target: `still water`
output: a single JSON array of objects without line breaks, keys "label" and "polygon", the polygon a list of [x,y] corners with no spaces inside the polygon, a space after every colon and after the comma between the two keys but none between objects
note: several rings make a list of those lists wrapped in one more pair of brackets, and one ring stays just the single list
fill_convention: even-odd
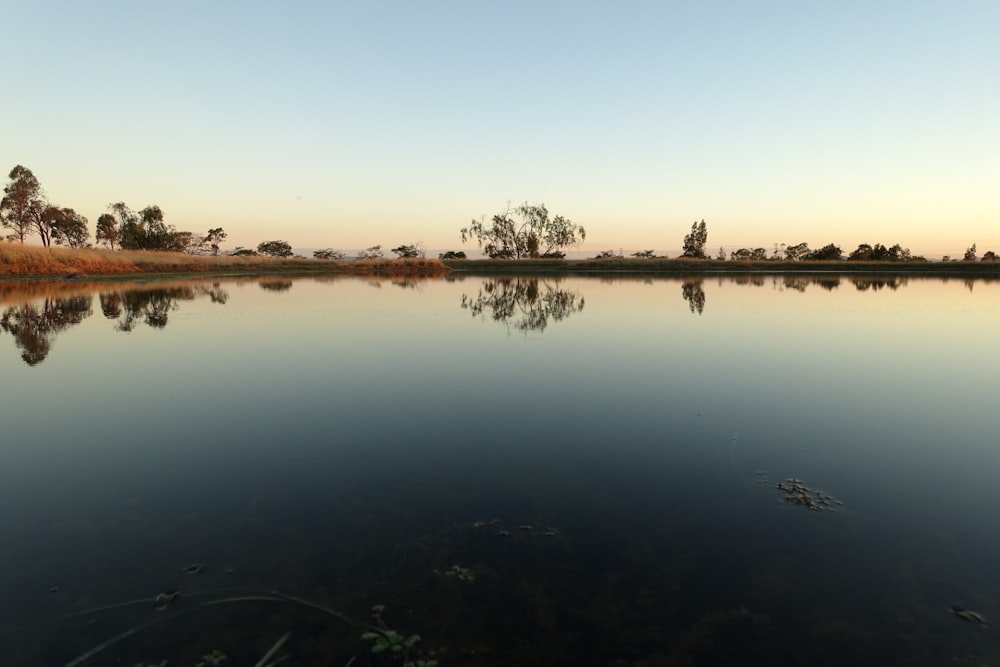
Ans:
[{"label": "still water", "polygon": [[[676,278],[449,278],[425,281],[287,278],[136,284],[0,283],[0,665],[209,665],[334,665],[562,665],[1000,665],[1000,631],[952,613],[954,605],[1000,621],[1000,403],[997,334],[1000,329],[1000,282],[828,275]],[[421,640],[372,654],[389,629]]]}]

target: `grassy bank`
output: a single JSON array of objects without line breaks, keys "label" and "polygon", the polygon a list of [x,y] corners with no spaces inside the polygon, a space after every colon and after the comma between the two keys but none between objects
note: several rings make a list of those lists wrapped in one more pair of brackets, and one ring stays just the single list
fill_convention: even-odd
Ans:
[{"label": "grassy bank", "polygon": [[198,256],[181,253],[92,249],[47,248],[0,242],[0,278],[84,278],[109,278],[142,275],[146,276],[294,274],[328,274],[417,277],[441,275],[450,271],[472,275],[521,274],[550,275],[580,275],[605,273],[666,274],[735,273],[805,273],[939,275],[1000,277],[1000,262],[945,262],[749,261],[615,258],[555,260],[440,260],[434,259],[320,260],[297,258]]},{"label": "grassy bank", "polygon": [[208,256],[187,255],[182,253],[141,251],[114,251],[98,249],[43,248],[0,241],[0,277],[22,278],[27,277],[88,277],[103,276],[216,274],[243,275],[270,273],[327,273],[353,275],[416,276],[441,275],[449,269],[437,259],[373,260],[314,260],[299,258]]}]

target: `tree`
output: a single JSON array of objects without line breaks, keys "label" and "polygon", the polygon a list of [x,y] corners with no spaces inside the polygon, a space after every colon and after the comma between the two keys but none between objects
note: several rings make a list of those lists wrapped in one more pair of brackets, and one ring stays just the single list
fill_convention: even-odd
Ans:
[{"label": "tree", "polygon": [[314,251],[313,256],[314,258],[324,260],[339,260],[345,258],[345,253],[328,248],[325,249]]},{"label": "tree", "polygon": [[360,252],[359,250],[358,259],[365,260],[380,259],[384,257],[384,254],[381,249],[381,245],[374,245]]},{"label": "tree", "polygon": [[803,242],[794,245],[786,246],[784,250],[785,259],[791,261],[797,261],[802,259],[808,255],[810,251],[807,243]]},{"label": "tree", "polygon": [[[30,169],[18,164],[9,173],[10,182],[4,187],[4,195],[0,203],[0,218],[3,226],[13,231],[11,237],[23,244],[26,237],[30,234],[33,227],[37,227],[45,246],[49,246],[49,237],[42,221],[42,213],[46,207],[40,184]],[[42,233],[45,228],[47,233]]]},{"label": "tree", "polygon": [[804,255],[802,259],[806,260],[821,261],[838,260],[842,259],[843,253],[842,249],[838,246],[831,243],[818,250],[812,251]]},{"label": "tree", "polygon": [[469,226],[460,230],[462,242],[465,243],[474,238],[488,257],[500,259],[543,258],[560,258],[565,256],[559,249],[575,245],[586,237],[585,229],[560,215],[550,219],[548,209],[543,205],[534,206],[526,203],[520,206],[493,216],[491,224],[487,224],[484,218],[472,221]]},{"label": "tree", "polygon": [[705,221],[701,221],[692,223],[691,232],[684,237],[682,257],[706,259],[707,256],[705,252],[705,248],[707,241],[707,229]]},{"label": "tree", "polygon": [[981,256],[981,261],[987,262],[993,262],[1000,261],[1000,257],[992,250],[984,253],[982,257]]},{"label": "tree", "polygon": [[209,229],[202,242],[209,245],[212,256],[218,256],[221,243],[227,238],[227,234],[221,227],[219,228]]},{"label": "tree", "polygon": [[400,258],[421,258],[425,257],[425,251],[421,248],[419,242],[418,244],[406,245],[402,245],[391,250],[394,253]]},{"label": "tree", "polygon": [[123,201],[108,205],[110,213],[118,224],[118,244],[121,249],[134,250],[189,251],[196,236],[189,232],[179,232],[172,226],[165,223],[163,210],[158,205],[150,205],[138,212],[133,211]]},{"label": "tree", "polygon": [[233,256],[257,256],[258,252],[252,249],[245,248],[241,246],[237,246],[230,254]]},{"label": "tree", "polygon": [[864,243],[859,245],[857,249],[848,256],[848,260],[857,261],[912,261],[912,256],[910,250],[901,246],[900,244],[896,244],[889,248],[881,244],[876,244],[873,246]]},{"label": "tree", "polygon": [[256,248],[259,254],[275,257],[289,257],[293,255],[291,245],[282,240],[277,240],[260,243]]},{"label": "tree", "polygon": [[653,249],[649,249],[642,251],[638,251],[631,254],[632,257],[643,259],[651,259],[656,257],[655,253]]},{"label": "tree", "polygon": [[731,253],[730,258],[735,261],[759,261],[768,259],[766,249],[759,247],[754,249],[741,248]]},{"label": "tree", "polygon": [[113,250],[119,239],[119,232],[115,217],[109,213],[104,213],[98,218],[97,223],[95,240],[100,243]]},{"label": "tree", "polygon": [[446,251],[446,252],[439,254],[439,259],[445,260],[454,259],[467,259],[467,254],[463,251]]},{"label": "tree", "polygon": [[963,261],[977,261],[977,248],[974,242],[966,251],[964,255]]},{"label": "tree", "polygon": [[50,226],[52,241],[57,245],[65,245],[72,248],[88,247],[89,234],[87,218],[77,213],[71,208],[63,208],[49,207],[53,211]]}]

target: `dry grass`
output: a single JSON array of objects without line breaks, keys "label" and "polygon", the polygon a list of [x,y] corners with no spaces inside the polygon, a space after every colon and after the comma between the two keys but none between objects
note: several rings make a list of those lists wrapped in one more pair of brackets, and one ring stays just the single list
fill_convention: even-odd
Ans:
[{"label": "dry grass", "polygon": [[155,273],[160,274],[183,273],[231,273],[312,272],[394,276],[442,275],[449,269],[437,259],[376,260],[312,260],[300,258],[243,257],[221,256],[217,257],[187,255],[182,253],[135,251],[115,251],[96,249],[44,248],[0,241],[0,276],[17,277],[45,277],[81,274],[96,276]]}]

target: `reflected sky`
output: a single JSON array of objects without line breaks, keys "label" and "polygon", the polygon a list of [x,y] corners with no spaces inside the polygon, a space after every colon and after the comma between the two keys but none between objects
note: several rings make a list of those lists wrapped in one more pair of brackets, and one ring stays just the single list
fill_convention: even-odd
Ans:
[{"label": "reflected sky", "polygon": [[[925,651],[936,659],[995,650],[941,609],[956,603],[999,618],[1000,580],[992,565],[1000,555],[996,436],[995,333],[1000,327],[1000,282],[816,276],[659,278],[450,278],[424,281],[268,278],[164,284],[2,285],[0,292],[3,440],[0,449],[0,525],[8,539],[0,557],[0,652],[13,624],[195,584],[174,576],[188,562],[209,561],[215,587],[279,588],[318,595],[338,585],[396,595],[386,581],[407,582],[416,608],[440,598],[433,572],[465,561],[503,582],[511,571],[527,586],[543,561],[563,569],[537,574],[566,588],[544,589],[567,632],[579,634],[595,620],[609,576],[622,583],[612,600],[628,623],[654,624],[664,635],[687,632],[739,608],[766,615],[785,643],[732,649],[749,664],[770,664],[812,651],[864,664]],[[567,540],[542,560],[528,533],[501,553],[469,548],[468,525],[493,518],[515,533],[520,524],[552,526]],[[786,504],[773,485],[790,476],[844,501],[842,512],[814,513]],[[590,628],[606,644],[585,649],[608,659],[649,655],[659,644]],[[496,619],[465,630],[477,642],[505,636]],[[59,660],[85,647],[86,640],[69,632]],[[556,627],[537,626],[537,642],[556,642]],[[865,623],[889,627],[888,636],[866,634]],[[498,589],[482,598],[502,614]],[[371,599],[349,598],[363,618]],[[427,608],[430,625],[449,610]],[[121,660],[147,659],[122,649]]]}]

